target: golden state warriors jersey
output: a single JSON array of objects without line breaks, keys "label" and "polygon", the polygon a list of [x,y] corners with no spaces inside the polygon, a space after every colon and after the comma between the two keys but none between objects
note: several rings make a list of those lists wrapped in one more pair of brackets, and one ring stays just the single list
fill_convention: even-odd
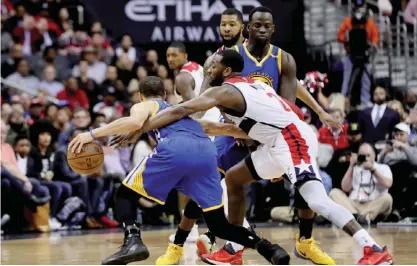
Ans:
[{"label": "golden state warriors jersey", "polygon": [[240,54],[244,60],[244,68],[242,72],[242,76],[250,78],[261,81],[265,83],[271,87],[279,94],[278,87],[279,89],[279,81],[281,70],[281,60],[282,50],[274,45],[271,45],[267,54],[261,61],[256,60],[249,52],[246,46],[246,42],[238,45],[234,47]]}]

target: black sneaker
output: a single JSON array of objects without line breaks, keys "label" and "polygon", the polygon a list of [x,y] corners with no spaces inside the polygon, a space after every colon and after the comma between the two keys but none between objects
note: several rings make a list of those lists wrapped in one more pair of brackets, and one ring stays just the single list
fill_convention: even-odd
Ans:
[{"label": "black sneaker", "polygon": [[141,261],[145,260],[150,256],[149,252],[147,248],[142,241],[140,234],[139,226],[135,225],[126,226],[125,231],[124,244],[121,246],[119,251],[105,259],[102,263],[102,265],[125,265],[131,262],[137,261]]},{"label": "black sneaker", "polygon": [[269,241],[265,239],[261,239],[256,245],[255,247],[260,255],[261,255],[269,262],[274,265],[289,265],[290,259],[290,257],[288,253],[282,248],[279,245],[270,243]]}]

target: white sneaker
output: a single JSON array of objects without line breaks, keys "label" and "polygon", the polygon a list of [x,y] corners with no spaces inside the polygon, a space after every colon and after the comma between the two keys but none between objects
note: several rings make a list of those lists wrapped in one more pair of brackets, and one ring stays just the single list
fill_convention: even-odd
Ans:
[{"label": "white sneaker", "polygon": [[196,244],[197,246],[198,255],[200,256],[206,254],[211,254],[212,250],[214,250],[215,246],[216,246],[215,239],[216,238],[212,237],[212,240],[207,233],[206,233],[199,236]]},{"label": "white sneaker", "polygon": [[[195,224],[189,234],[186,240],[186,243],[192,243],[196,242],[199,236],[198,230],[198,226],[199,225]],[[175,237],[175,233],[169,236],[169,242],[174,243]]]},{"label": "white sneaker", "polygon": [[61,229],[62,225],[56,218],[50,218],[49,221],[50,230],[52,231],[56,231]]}]

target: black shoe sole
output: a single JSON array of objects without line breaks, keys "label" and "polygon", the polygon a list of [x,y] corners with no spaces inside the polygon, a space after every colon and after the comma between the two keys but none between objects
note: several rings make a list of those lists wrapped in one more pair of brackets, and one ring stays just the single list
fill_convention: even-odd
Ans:
[{"label": "black shoe sole", "polygon": [[273,265],[289,265],[290,261],[290,257],[288,253],[284,255],[282,251],[277,251],[271,258],[270,263]]},{"label": "black shoe sole", "polygon": [[144,248],[144,249],[138,252],[131,254],[124,255],[114,259],[109,259],[107,262],[106,260],[102,262],[102,265],[125,265],[132,262],[138,261],[142,261],[147,259],[148,257],[149,259],[150,254],[145,245]]}]

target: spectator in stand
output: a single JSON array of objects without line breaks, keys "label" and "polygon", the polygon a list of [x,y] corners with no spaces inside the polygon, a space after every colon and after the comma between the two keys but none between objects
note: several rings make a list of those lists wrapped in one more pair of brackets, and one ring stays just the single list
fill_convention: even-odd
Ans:
[{"label": "spectator in stand", "polygon": [[42,102],[38,99],[37,98],[33,98],[31,101],[29,109],[28,125],[32,125],[40,119],[42,118],[43,106]]},{"label": "spectator in stand", "polygon": [[23,57],[23,50],[22,45],[18,44],[16,44],[11,48],[9,56],[1,65],[1,77],[5,78],[12,74],[17,70],[17,66],[20,61]]},{"label": "spectator in stand", "polygon": [[[88,62],[89,66],[87,72],[87,76],[92,79],[98,84],[101,84],[105,78],[107,66],[105,63],[98,60],[98,52],[94,47],[91,46],[85,47],[81,56],[82,60],[84,60]],[[80,77],[80,72],[79,65],[78,65],[73,68],[73,69],[72,73],[74,77]]]},{"label": "spectator in stand", "polygon": [[58,139],[58,146],[62,146],[63,145],[59,145],[59,141],[62,137],[62,135],[69,131],[71,128],[70,120],[71,116],[71,111],[65,105],[59,107],[56,115],[56,119],[52,121],[54,126],[58,131],[59,132]]},{"label": "spectator in stand", "polygon": [[64,32],[64,33],[69,31],[72,30],[73,21],[69,19],[71,18],[69,16],[68,9],[64,7],[62,8],[61,8],[59,12],[58,25],[61,31]]},{"label": "spectator in stand", "polygon": [[118,101],[123,102],[128,101],[128,93],[123,83],[119,80],[118,79],[117,72],[117,68],[113,66],[109,66],[107,69],[106,78],[102,84],[102,91],[107,91],[105,90],[109,87],[113,87],[115,90],[114,95]]},{"label": "spectator in stand", "polygon": [[[347,133],[348,133],[349,149],[352,153],[358,153],[359,148],[362,143],[362,135],[361,130],[358,124],[356,123],[351,123],[348,128]],[[350,161],[348,160],[347,160],[345,161]]]},{"label": "spectator in stand", "polygon": [[339,109],[333,109],[329,110],[329,114],[331,114],[340,124],[344,124],[342,129],[335,127],[336,128],[331,128],[324,126],[319,129],[319,142],[323,144],[330,144],[333,148],[335,150],[347,148],[349,146],[347,133],[348,125],[347,123],[343,123],[344,119],[344,112]]},{"label": "spectator in stand", "polygon": [[[12,32],[16,27],[20,26],[21,22],[23,21],[23,17],[27,14],[26,9],[23,3],[24,2],[19,2],[15,3],[15,14],[10,14],[11,16],[3,22],[5,22],[5,27],[8,32]],[[3,21],[3,17],[2,15],[2,19]]]},{"label": "spectator in stand", "polygon": [[8,180],[13,188],[15,188],[18,192],[22,194],[31,202],[37,204],[42,205],[46,203],[50,200],[50,197],[48,189],[40,184],[37,180],[31,179],[25,175],[20,172],[18,165],[15,155],[14,151],[11,145],[5,143],[5,138],[7,135],[7,127],[3,120],[1,123],[1,135],[0,139],[1,145],[1,156],[0,160],[1,164],[1,178],[4,178]]},{"label": "spectator in stand", "polygon": [[88,36],[86,32],[82,30],[83,29],[79,26],[77,25],[73,25],[74,29],[72,31],[68,31],[60,36],[60,43],[65,47],[61,52],[62,55],[76,55],[76,56],[80,55],[83,50],[88,44]]},{"label": "spectator in stand", "polygon": [[414,25],[417,23],[417,0],[410,0],[404,12],[404,18],[405,22],[409,24]]},{"label": "spectator in stand", "polygon": [[69,129],[65,131],[59,136],[58,141],[58,145],[59,147],[68,145],[69,143],[70,136],[74,128],[88,128],[90,125],[91,121],[91,117],[89,112],[85,109],[81,108],[76,108],[73,114],[73,115]]},{"label": "spectator in stand", "polygon": [[51,19],[49,15],[49,4],[47,3],[42,3],[40,12],[39,13],[35,18],[38,22],[44,19],[46,23],[46,27],[45,31],[49,32],[49,33],[54,35],[55,37],[59,37],[62,33],[62,32],[59,27],[54,20]]},{"label": "spectator in stand", "polygon": [[12,113],[12,108],[10,104],[8,103],[2,103],[1,106],[1,120],[2,120],[6,123],[8,123],[11,115]]},{"label": "spectator in stand", "polygon": [[139,67],[137,63],[129,59],[129,57],[127,54],[123,54],[116,58],[115,56],[115,65],[117,69],[119,79],[127,86],[132,79],[136,78],[136,72],[137,72],[139,68],[143,68],[144,67]]},{"label": "spectator in stand", "polygon": [[40,132],[38,139],[38,146],[32,146],[27,136],[18,136],[15,141],[14,148],[19,168],[23,174],[26,174],[38,180],[43,186],[47,187],[51,195],[50,214],[49,224],[52,231],[62,228],[62,224],[56,218],[57,213],[62,206],[64,201],[71,196],[72,192],[71,186],[66,183],[57,181],[52,181],[53,175],[52,168],[51,168],[54,155],[51,145],[51,136],[47,130],[44,132]]},{"label": "spectator in stand", "polygon": [[38,53],[41,49],[41,45],[43,44],[44,40],[42,35],[36,27],[35,21],[33,17],[29,15],[25,15],[23,21],[23,25],[18,27],[13,30],[13,34],[15,41],[23,46],[23,55],[34,55]]},{"label": "spectator in stand", "polygon": [[[342,190],[338,189],[333,189],[329,195],[334,201],[347,209],[354,215],[359,223],[364,224],[368,224],[376,221],[376,218],[380,215],[386,218],[391,212],[393,200],[387,190],[392,186],[393,180],[392,173],[388,165],[375,163],[375,153],[373,147],[367,143],[361,145],[358,155],[352,154],[349,168],[344,176],[341,184]],[[350,193],[347,197],[345,193]]]},{"label": "spectator in stand", "polygon": [[13,145],[15,138],[20,135],[28,135],[29,131],[28,132],[29,128],[25,120],[24,115],[24,110],[22,105],[20,104],[14,104],[11,108],[12,112],[10,116],[10,119],[8,123],[9,127],[8,133],[6,137],[6,143]]},{"label": "spectator in stand", "polygon": [[41,45],[41,51],[44,51],[45,48],[52,45],[56,42],[57,38],[56,33],[48,29],[48,21],[44,18],[40,18],[37,22],[37,28],[42,36],[43,38],[43,42]]},{"label": "spectator in stand", "polygon": [[416,107],[417,99],[417,89],[411,88],[406,91],[403,101],[404,106],[407,111],[409,111],[415,108]]},{"label": "spectator in stand", "polygon": [[69,66],[67,61],[66,60],[62,60],[58,61],[57,56],[57,49],[55,45],[53,45],[45,48],[42,59],[37,62],[34,69],[35,73],[38,78],[42,78],[44,73],[44,70],[46,66],[51,66],[55,68],[56,72],[56,76],[59,81],[62,81],[69,76],[70,72]]},{"label": "spectator in stand", "polygon": [[79,62],[79,66],[80,76],[77,78],[80,89],[82,89],[86,93],[90,103],[90,107],[92,107],[100,100],[98,99],[99,93],[99,89],[97,83],[92,79],[88,77],[88,70],[89,66],[87,61],[83,60]]},{"label": "spectator in stand", "polygon": [[390,166],[398,163],[402,161],[406,161],[413,166],[417,166],[417,147],[410,146],[408,143],[409,136],[411,131],[410,126],[404,123],[400,123],[395,126],[394,131],[394,138],[392,141],[388,141],[386,146],[384,150],[380,153],[378,161],[385,164],[390,165]]},{"label": "spectator in stand", "polygon": [[15,15],[15,11],[12,3],[8,0],[2,0],[1,3],[1,20],[2,22],[7,19],[14,15]]},{"label": "spectator in stand", "polygon": [[71,109],[72,110],[73,110],[78,107],[80,107],[88,109],[89,107],[89,103],[88,98],[85,92],[78,87],[78,82],[76,78],[75,77],[71,77],[66,81],[65,88],[65,89],[61,91],[57,94],[57,98],[60,100],[65,100],[69,102]]},{"label": "spectator in stand", "polygon": [[8,53],[13,46],[14,44],[11,34],[5,30],[3,21],[1,21],[1,29],[0,27],[1,33],[1,54],[5,54]]},{"label": "spectator in stand", "polygon": [[33,75],[30,74],[30,69],[28,61],[24,59],[23,59],[18,62],[16,72],[10,75],[6,78],[6,81],[16,85],[25,89],[31,90],[33,93],[37,93],[39,89],[39,82],[38,78]]},{"label": "spectator in stand", "polygon": [[387,92],[385,88],[381,87],[377,87],[374,91],[373,95],[373,99],[374,103],[373,107],[367,108],[363,110],[358,113],[358,124],[362,131],[362,135],[363,141],[369,143],[374,144],[380,141],[385,141],[389,137],[393,130],[396,124],[398,124],[400,120],[399,114],[392,109],[387,106]]},{"label": "spectator in stand", "polygon": [[[366,30],[366,38],[371,47],[377,47],[379,42],[379,36],[378,29],[373,19],[367,16],[368,13],[366,4],[364,1],[360,4],[355,6],[352,16],[349,16],[344,19],[338,31],[338,41],[344,44],[347,55],[343,61],[343,69],[344,67],[343,75],[342,94],[347,97],[351,98],[351,104],[355,106],[359,104],[367,104],[371,99],[371,84],[370,77],[364,72],[361,78],[361,85],[360,92],[357,97],[354,91],[349,92],[349,84],[355,81],[351,79],[352,69],[359,67],[359,65],[364,67],[369,74],[371,69],[370,63],[365,60],[359,62],[359,57],[363,57],[362,53],[369,51],[369,47],[365,49],[364,46],[367,46],[367,43],[361,43],[357,39],[361,38],[360,34],[356,30]],[[350,45],[355,45],[355,51],[350,51]],[[355,100],[351,97],[355,95]],[[358,103],[356,98],[359,98],[360,97]],[[356,39],[350,40],[351,37]]]},{"label": "spectator in stand", "polygon": [[128,57],[130,61],[136,62],[138,58],[138,53],[136,49],[132,45],[132,39],[130,35],[126,34],[122,36],[120,46],[116,48],[115,52],[115,56],[118,58],[124,54],[126,54]]},{"label": "spectator in stand", "polygon": [[44,69],[44,79],[40,82],[39,86],[40,90],[44,90],[48,93],[47,94],[55,98],[57,94],[64,89],[64,85],[60,82],[56,81],[56,70],[54,66],[52,65],[47,65]]},{"label": "spectator in stand", "polygon": [[58,106],[54,103],[48,103],[45,108],[44,114],[44,118],[48,120],[53,123],[54,122],[57,120],[58,108]]},{"label": "spectator in stand", "polygon": [[149,76],[156,76],[158,71],[159,66],[158,59],[158,55],[156,51],[154,50],[149,50],[146,55],[146,61],[144,65],[144,66],[146,69]]},{"label": "spectator in stand", "polygon": [[159,65],[157,75],[163,80],[167,79],[169,78],[169,74],[167,68],[163,65]]},{"label": "spectator in stand", "polygon": [[102,97],[103,95],[103,100],[95,105],[93,108],[93,112],[96,113],[101,113],[105,115],[107,119],[107,123],[113,119],[122,117],[123,111],[123,105],[116,101],[115,93],[116,91],[114,87],[105,87],[107,88],[103,88],[103,90],[101,93]]},{"label": "spectator in stand", "polygon": [[114,55],[114,51],[112,47],[108,41],[105,38],[102,33],[103,32],[93,32],[91,36],[91,42],[90,44],[97,50],[99,55],[102,56],[112,56]]}]

